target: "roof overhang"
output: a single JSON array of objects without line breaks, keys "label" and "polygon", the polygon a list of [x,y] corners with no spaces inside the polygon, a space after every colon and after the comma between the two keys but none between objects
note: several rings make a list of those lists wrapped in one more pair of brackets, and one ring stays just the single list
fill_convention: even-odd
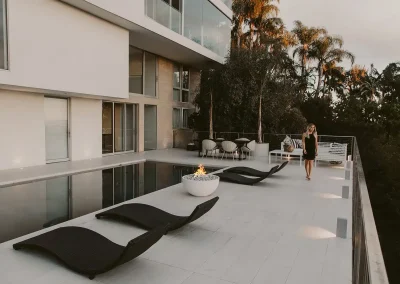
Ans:
[{"label": "roof overhang", "polygon": [[[130,44],[144,50],[161,56],[174,61],[200,69],[209,68],[223,64],[226,59],[220,56],[206,48],[156,22],[152,19],[144,15],[144,7],[135,9],[132,8],[132,15],[125,12],[123,16],[118,9],[123,10],[120,6],[114,10],[110,8],[111,4],[107,3],[110,7],[100,6],[105,2],[101,0],[59,0],[102,19],[126,29],[130,32]],[[124,5],[124,1],[116,1],[112,5]],[[140,14],[137,10],[141,10]],[[97,1],[97,4],[92,3]]]}]

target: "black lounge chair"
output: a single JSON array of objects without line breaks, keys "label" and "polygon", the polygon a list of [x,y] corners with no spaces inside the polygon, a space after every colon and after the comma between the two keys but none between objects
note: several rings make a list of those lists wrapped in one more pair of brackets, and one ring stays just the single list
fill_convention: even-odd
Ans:
[{"label": "black lounge chair", "polygon": [[218,201],[219,197],[215,197],[197,206],[196,207],[190,216],[178,216],[174,215],[152,206],[144,204],[136,203],[125,204],[103,212],[99,213],[95,215],[98,219],[103,217],[117,219],[131,223],[144,229],[149,230],[168,224],[170,225],[168,231],[174,230],[194,221],[202,216],[210,210],[215,204]]},{"label": "black lounge chair", "polygon": [[167,229],[167,226],[160,227],[154,230],[141,235],[128,243],[126,247],[116,244],[98,233],[83,227],[70,227],[61,227],[43,234],[12,245],[15,250],[24,249],[35,249],[44,251],[54,256],[63,263],[70,269],[81,274],[88,275],[89,279],[93,279],[97,275],[108,271],[137,257],[146,251],[162,237]]},{"label": "black lounge chair", "polygon": [[[260,171],[249,167],[233,167],[226,170],[224,170],[224,172],[233,173],[250,176],[258,177],[262,177],[269,173],[269,172]],[[274,170],[275,168],[274,174],[278,172],[285,167],[288,163],[288,161],[285,161],[285,162],[278,166],[273,167],[270,171]]]},{"label": "black lounge chair", "polygon": [[273,168],[268,172],[266,172],[263,176],[255,178],[252,178],[246,177],[240,174],[228,172],[216,173],[215,175],[219,176],[221,181],[231,182],[234,183],[246,185],[253,185],[267,178],[275,172],[275,170],[280,166],[277,166]]}]

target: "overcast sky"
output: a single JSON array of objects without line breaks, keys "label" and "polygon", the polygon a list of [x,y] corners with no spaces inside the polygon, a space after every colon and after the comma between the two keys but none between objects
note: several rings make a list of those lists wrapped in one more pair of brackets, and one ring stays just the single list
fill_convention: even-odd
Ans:
[{"label": "overcast sky", "polygon": [[293,23],[296,19],[302,21],[304,25],[325,27],[330,34],[334,34],[341,35],[344,40],[344,48],[356,55],[356,63],[369,68],[371,63],[379,70],[383,70],[390,62],[400,61],[400,0],[281,0],[279,5],[280,11],[280,16],[289,30],[293,29]]}]

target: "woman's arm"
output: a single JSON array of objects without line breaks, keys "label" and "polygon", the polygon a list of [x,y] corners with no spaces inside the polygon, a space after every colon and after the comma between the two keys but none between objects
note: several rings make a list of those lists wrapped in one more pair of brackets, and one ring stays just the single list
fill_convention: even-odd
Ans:
[{"label": "woman's arm", "polygon": [[316,133],[315,138],[315,142],[316,156],[318,153],[318,136]]},{"label": "woman's arm", "polygon": [[302,138],[302,145],[303,151],[306,155],[305,144],[305,133],[303,133]]}]

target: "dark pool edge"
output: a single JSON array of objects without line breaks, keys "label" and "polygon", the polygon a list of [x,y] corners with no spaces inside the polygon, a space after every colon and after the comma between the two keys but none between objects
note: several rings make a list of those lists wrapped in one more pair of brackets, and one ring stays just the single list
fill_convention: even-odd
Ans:
[{"label": "dark pool edge", "polygon": [[2,182],[0,180],[0,188],[4,188],[23,184],[35,182],[61,177],[80,174],[86,173],[118,167],[136,164],[146,162],[146,159],[137,159],[139,160],[131,161],[114,163],[95,167],[91,167],[86,169],[79,169],[59,172],[50,174],[40,175],[33,177],[25,178]]}]

